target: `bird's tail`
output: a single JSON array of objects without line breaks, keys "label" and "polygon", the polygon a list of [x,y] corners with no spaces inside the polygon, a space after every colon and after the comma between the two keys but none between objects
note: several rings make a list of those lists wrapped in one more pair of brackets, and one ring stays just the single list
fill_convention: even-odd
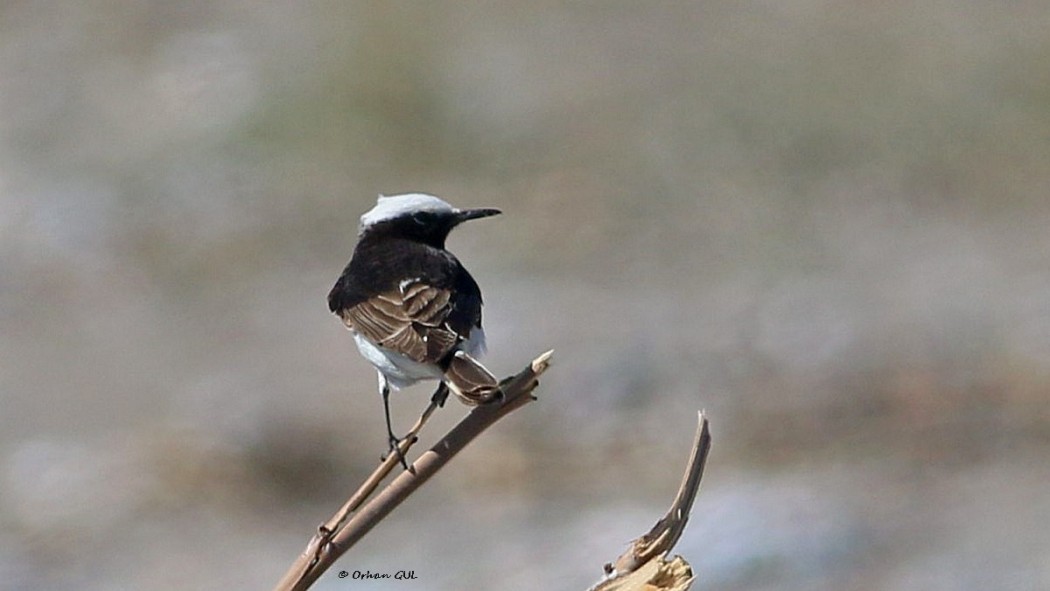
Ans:
[{"label": "bird's tail", "polygon": [[460,350],[454,353],[448,366],[444,373],[444,380],[450,390],[466,404],[472,406],[489,402],[498,396],[500,392],[498,382],[494,375],[476,360],[465,352]]}]

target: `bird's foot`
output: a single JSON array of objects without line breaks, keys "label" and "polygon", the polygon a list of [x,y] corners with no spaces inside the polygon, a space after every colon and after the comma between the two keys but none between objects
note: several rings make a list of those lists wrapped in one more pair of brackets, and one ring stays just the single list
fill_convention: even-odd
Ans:
[{"label": "bird's foot", "polygon": [[[401,442],[410,437],[399,438],[391,432],[388,435],[389,451],[382,456],[380,460],[384,461],[392,454],[396,454],[400,463],[404,470],[414,474],[414,470],[409,466],[400,446]],[[413,441],[417,438],[410,436]]]}]

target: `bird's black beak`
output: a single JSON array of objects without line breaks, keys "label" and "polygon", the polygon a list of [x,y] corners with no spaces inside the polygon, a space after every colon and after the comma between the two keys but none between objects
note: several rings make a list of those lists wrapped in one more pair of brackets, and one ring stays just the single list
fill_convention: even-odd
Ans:
[{"label": "bird's black beak", "polygon": [[499,209],[489,208],[481,208],[479,209],[472,209],[460,210],[456,212],[455,217],[457,224],[465,221],[493,216],[503,213]]}]

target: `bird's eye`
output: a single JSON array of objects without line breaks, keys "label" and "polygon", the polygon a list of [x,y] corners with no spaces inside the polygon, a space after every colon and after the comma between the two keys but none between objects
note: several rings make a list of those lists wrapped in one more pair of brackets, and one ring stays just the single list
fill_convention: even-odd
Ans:
[{"label": "bird's eye", "polygon": [[417,212],[412,215],[412,219],[416,224],[421,225],[426,225],[431,222],[432,217],[430,213],[426,212]]}]

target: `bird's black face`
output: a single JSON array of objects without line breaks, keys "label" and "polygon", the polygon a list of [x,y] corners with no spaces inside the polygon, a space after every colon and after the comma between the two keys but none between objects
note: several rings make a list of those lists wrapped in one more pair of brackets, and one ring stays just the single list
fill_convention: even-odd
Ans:
[{"label": "bird's black face", "polygon": [[437,212],[433,211],[417,211],[397,217],[389,222],[389,231],[403,237],[443,249],[446,238],[452,229],[461,223],[470,220],[501,214],[499,209],[484,208],[480,209],[458,210]]}]

